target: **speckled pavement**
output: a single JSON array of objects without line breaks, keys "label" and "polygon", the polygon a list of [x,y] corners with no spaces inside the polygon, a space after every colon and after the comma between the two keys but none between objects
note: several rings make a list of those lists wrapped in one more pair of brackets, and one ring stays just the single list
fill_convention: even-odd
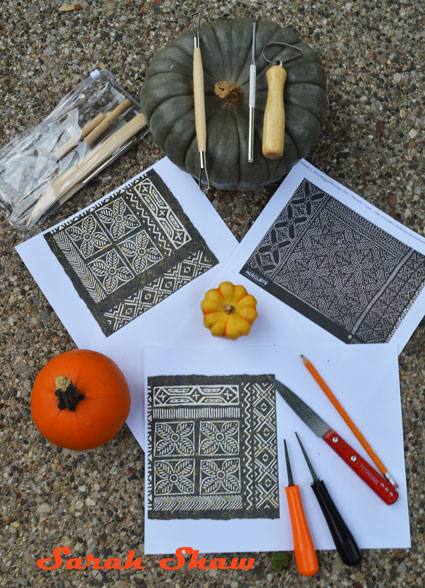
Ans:
[{"label": "speckled pavement", "polygon": [[[425,207],[423,150],[424,102],[424,4],[409,0],[310,1],[292,0],[190,2],[169,0],[80,1],[80,9],[60,13],[61,0],[32,1],[4,0],[0,7],[1,94],[0,109],[0,145],[4,145],[18,133],[43,119],[54,107],[63,95],[96,67],[107,66],[122,86],[137,97],[152,55],[189,26],[188,15],[195,6],[203,11],[203,20],[228,19],[237,16],[272,20],[293,28],[319,51],[328,75],[329,112],[325,130],[309,159],[313,164],[413,230],[424,234]],[[344,566],[335,552],[319,551],[320,570],[312,580],[298,575],[293,559],[289,567],[277,574],[268,554],[255,554],[254,570],[164,571],[159,566],[160,557],[143,556],[143,512],[144,498],[143,453],[126,426],[113,442],[83,454],[57,448],[41,438],[30,417],[30,397],[33,380],[41,367],[53,356],[75,346],[13,249],[23,238],[0,216],[1,289],[0,411],[1,474],[0,585],[7,587],[150,587],[171,586],[178,587],[313,586],[318,588],[423,587],[424,553],[424,415],[423,402],[425,373],[423,321],[399,358],[412,543],[411,549],[367,550],[358,569]],[[93,202],[163,156],[150,136],[110,167],[45,223],[44,229]],[[237,238],[241,239],[275,190],[276,185],[248,193],[213,190],[209,198]],[[51,556],[53,547],[69,546],[74,557],[92,553],[103,561],[109,557],[125,557],[131,548],[143,559],[145,570],[39,570],[35,561]]]}]

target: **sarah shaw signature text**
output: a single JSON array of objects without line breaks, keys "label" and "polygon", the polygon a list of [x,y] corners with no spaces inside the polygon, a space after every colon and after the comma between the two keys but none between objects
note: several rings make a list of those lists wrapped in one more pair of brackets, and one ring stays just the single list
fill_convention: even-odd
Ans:
[{"label": "sarah shaw signature text", "polygon": [[[37,566],[43,570],[49,571],[64,567],[69,570],[84,570],[90,568],[98,570],[102,569],[107,570],[119,570],[134,569],[139,570],[147,568],[142,563],[142,558],[139,557],[135,558],[135,550],[130,550],[125,561],[121,558],[108,558],[103,562],[92,554],[89,554],[84,557],[70,558],[64,561],[62,555],[70,555],[72,550],[68,547],[57,547],[53,549],[52,558],[42,558],[37,561]],[[253,568],[255,562],[255,558],[233,558],[229,564],[225,558],[214,558],[208,564],[205,557],[199,558],[199,550],[195,550],[190,547],[179,547],[175,553],[175,557],[169,558],[164,558],[159,561],[159,566],[166,570],[176,570],[185,567],[189,570],[197,568],[202,570],[211,569],[235,569],[248,570]],[[187,560],[185,556],[192,556]]]}]

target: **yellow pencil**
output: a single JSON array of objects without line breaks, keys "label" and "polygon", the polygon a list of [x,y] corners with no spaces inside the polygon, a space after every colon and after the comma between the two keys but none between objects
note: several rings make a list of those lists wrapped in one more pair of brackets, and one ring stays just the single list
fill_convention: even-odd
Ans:
[{"label": "yellow pencil", "polygon": [[339,402],[313,365],[305,356],[301,355],[303,361],[305,365],[322,390],[332,403],[368,454],[380,471],[388,480],[392,484],[394,488],[399,487],[392,476],[379,458],[374,452],[362,434],[355,425]]}]

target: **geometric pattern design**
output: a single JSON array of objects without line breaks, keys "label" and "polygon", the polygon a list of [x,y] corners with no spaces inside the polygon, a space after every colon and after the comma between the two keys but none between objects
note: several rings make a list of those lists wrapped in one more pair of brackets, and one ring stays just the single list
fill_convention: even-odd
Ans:
[{"label": "geometric pattern design", "polygon": [[405,245],[310,182],[304,179],[242,268],[240,273],[347,343],[377,343],[389,341],[418,295],[425,286],[425,256]]},{"label": "geometric pattern design", "polygon": [[[189,375],[185,376],[156,376],[148,379],[148,446],[147,499],[150,519],[211,518],[218,519],[241,518],[275,518],[279,516],[276,410],[274,388],[267,375],[210,376]],[[214,411],[219,411],[220,419]]]},{"label": "geometric pattern design", "polygon": [[151,170],[95,204],[85,211],[43,236],[68,275],[80,297],[84,300],[105,335],[109,336],[214,266],[217,260],[187,216],[176,199],[155,171]]}]

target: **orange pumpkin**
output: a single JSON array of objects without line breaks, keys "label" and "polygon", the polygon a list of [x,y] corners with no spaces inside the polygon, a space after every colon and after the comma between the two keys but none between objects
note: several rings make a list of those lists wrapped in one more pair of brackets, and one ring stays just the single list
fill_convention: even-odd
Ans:
[{"label": "orange pumpkin", "polygon": [[31,410],[33,419],[41,434],[51,442],[61,447],[76,450],[83,450],[95,448],[111,440],[119,431],[127,418],[130,407],[130,395],[128,386],[124,375],[115,362],[103,354],[89,350],[70,350],[55,357],[44,366],[35,379],[31,399]]}]

